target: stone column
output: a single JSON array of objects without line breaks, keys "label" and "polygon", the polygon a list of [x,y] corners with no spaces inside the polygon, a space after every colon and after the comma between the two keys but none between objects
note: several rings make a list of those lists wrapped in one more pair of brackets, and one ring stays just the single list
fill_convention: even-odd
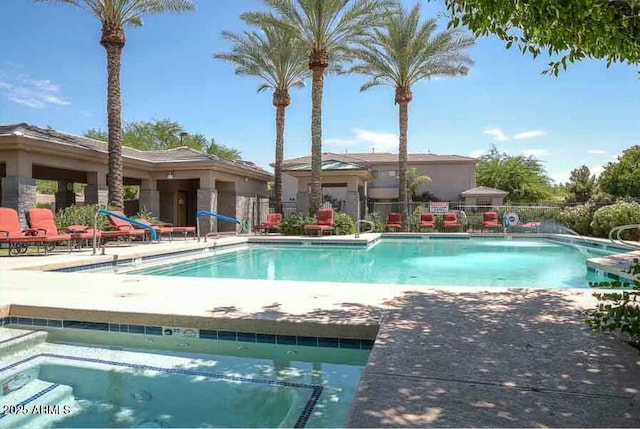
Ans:
[{"label": "stone column", "polygon": [[346,194],[345,212],[350,216],[351,216],[354,222],[360,219],[360,197],[359,192],[355,191],[347,191]]},{"label": "stone column", "polygon": [[[209,188],[201,188],[197,190],[197,211],[201,211],[203,210],[216,213],[217,211],[217,190]],[[217,222],[215,217],[203,216],[198,219],[200,227],[200,233],[203,237],[206,233],[213,232],[217,232]]]},{"label": "stone column", "polygon": [[150,212],[154,217],[159,218],[160,214],[160,194],[156,187],[156,179],[151,179],[149,180],[142,180],[140,192],[139,201],[140,210],[146,210]]},{"label": "stone column", "polygon": [[310,206],[310,196],[308,192],[298,192],[296,198],[296,208],[298,212],[307,213],[308,213]]},{"label": "stone column", "polygon": [[26,211],[36,207],[36,180],[32,178],[28,177],[7,176],[2,179],[2,198],[3,206],[17,210],[22,228],[27,228],[26,215]]},{"label": "stone column", "polygon": [[106,173],[102,172],[87,172],[87,185],[84,190],[85,200],[85,204],[96,204],[102,207],[106,207],[108,204],[108,188],[106,184]]},{"label": "stone column", "polygon": [[73,183],[65,180],[58,180],[58,190],[55,194],[55,210],[57,211],[65,208],[75,204],[76,202],[75,198],[75,194],[73,190]]}]

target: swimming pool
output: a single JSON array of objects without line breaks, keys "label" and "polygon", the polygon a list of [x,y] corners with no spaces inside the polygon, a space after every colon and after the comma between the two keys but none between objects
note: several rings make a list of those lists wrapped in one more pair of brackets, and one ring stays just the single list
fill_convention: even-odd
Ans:
[{"label": "swimming pool", "polygon": [[[162,338],[153,338],[154,344],[146,343],[146,349],[128,347],[135,341],[135,335],[92,332],[91,337],[104,345],[86,345],[45,342],[8,356],[1,356],[0,383],[3,387],[1,399],[0,428],[29,427],[343,427],[369,351],[241,342],[207,341],[194,338],[182,338],[177,342]],[[74,330],[64,329],[49,333],[59,340],[74,340]],[[208,353],[185,350],[185,344],[197,350],[208,349]],[[25,335],[18,330],[15,335]],[[86,339],[86,334],[76,337]]]},{"label": "swimming pool", "polygon": [[383,238],[373,245],[366,248],[350,246],[321,246],[254,245],[227,253],[127,271],[126,274],[197,277],[342,282],[357,283],[469,286],[587,288],[590,281],[606,281],[606,277],[587,270],[585,261],[590,258],[606,256],[617,252],[542,239],[452,239],[448,238],[414,239]]}]

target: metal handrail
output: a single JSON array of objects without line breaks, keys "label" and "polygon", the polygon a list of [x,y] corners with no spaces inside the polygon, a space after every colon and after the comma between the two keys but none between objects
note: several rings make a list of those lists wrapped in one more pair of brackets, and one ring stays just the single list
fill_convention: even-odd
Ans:
[{"label": "metal handrail", "polygon": [[355,238],[358,238],[360,233],[360,227],[359,229],[360,224],[366,224],[370,225],[371,228],[367,231],[363,232],[365,233],[369,233],[374,231],[375,229],[375,223],[371,221],[367,220],[359,220],[355,223],[356,227]]},{"label": "metal handrail", "polygon": [[[227,216],[212,212],[203,210],[196,213],[196,226],[197,230],[198,242],[200,239],[200,217],[205,216],[214,217],[223,221],[232,222],[241,225],[243,224],[238,220]],[[205,243],[208,234],[207,234],[204,238]]]},{"label": "metal handrail", "polygon": [[[633,229],[640,229],[640,224],[629,224],[615,227],[610,231],[609,236],[609,240],[615,244],[621,245],[636,249],[640,249],[640,244],[629,243],[621,238],[621,233],[626,230]],[[615,232],[615,240],[613,236]]]},{"label": "metal handrail", "polygon": [[93,251],[92,255],[96,255],[97,243],[97,220],[99,215],[108,215],[128,222],[133,225],[141,227],[150,231],[151,241],[157,241],[157,235],[154,227],[145,223],[132,219],[114,212],[104,209],[98,209],[94,215],[93,236]]}]

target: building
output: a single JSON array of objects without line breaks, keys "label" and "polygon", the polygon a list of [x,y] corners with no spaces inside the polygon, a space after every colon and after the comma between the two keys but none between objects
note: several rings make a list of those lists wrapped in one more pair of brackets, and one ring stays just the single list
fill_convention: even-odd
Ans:
[{"label": "building", "polygon": [[[398,172],[398,155],[389,153],[323,153],[322,177],[323,193],[340,200],[344,194],[345,211],[357,219],[364,216],[364,202],[388,202],[397,200],[399,191]],[[416,194],[428,192],[436,199],[444,201],[459,201],[463,192],[476,187],[476,166],[479,159],[456,155],[439,155],[429,154],[408,154],[408,169],[415,168],[418,176],[426,175],[430,177],[431,181],[420,186]],[[306,156],[285,160],[283,164],[283,201],[295,200],[299,211],[309,210],[309,193],[311,157]]]},{"label": "building", "polygon": [[[155,151],[143,151],[123,146],[123,184],[139,187],[138,200],[125,202],[125,214],[132,215],[144,208],[160,219],[177,225],[196,225],[196,211],[205,210],[253,223],[261,221],[268,211],[268,198],[267,183],[273,181],[273,175],[249,161],[230,161],[186,147]],[[84,202],[106,206],[108,194],[108,151],[106,142],[22,123],[10,125],[0,125],[0,206],[17,209],[23,222],[26,210],[36,206],[36,178],[58,181],[58,191],[55,195],[56,208],[63,208],[75,203],[74,183],[84,184]],[[203,217],[201,224],[202,231],[234,231],[234,224]]]}]

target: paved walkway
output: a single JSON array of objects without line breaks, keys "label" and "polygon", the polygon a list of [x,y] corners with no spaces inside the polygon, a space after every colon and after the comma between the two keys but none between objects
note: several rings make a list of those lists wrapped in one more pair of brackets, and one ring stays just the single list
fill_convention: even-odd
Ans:
[{"label": "paved walkway", "polygon": [[450,289],[409,293],[392,303],[395,308],[386,312],[376,342],[360,384],[348,423],[348,427],[640,427],[640,357],[638,351],[623,341],[590,331],[584,322],[584,310],[593,304],[585,292],[560,290],[511,290],[507,293],[458,293]]}]

